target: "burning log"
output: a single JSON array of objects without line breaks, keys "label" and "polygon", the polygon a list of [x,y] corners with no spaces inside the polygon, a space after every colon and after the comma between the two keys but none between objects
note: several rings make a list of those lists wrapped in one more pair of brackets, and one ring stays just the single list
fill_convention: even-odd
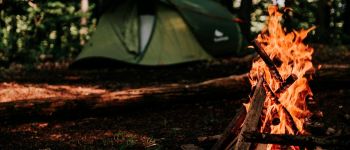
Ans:
[{"label": "burning log", "polygon": [[212,150],[217,150],[224,149],[233,141],[237,141],[235,140],[234,140],[239,133],[240,130],[246,116],[246,110],[244,106],[242,106],[236,114],[229,124],[225,129],[222,135],[212,148]]},{"label": "burning log", "polygon": [[[245,107],[241,107],[240,111],[238,112],[226,128],[221,138],[216,143],[212,148],[212,150],[227,149],[232,149],[235,143],[239,140],[241,144],[248,144],[246,143],[242,143],[241,138],[240,140],[238,135],[242,132],[243,128],[246,131],[251,131],[256,130],[257,125],[261,110],[262,110],[262,106],[265,99],[265,93],[264,88],[262,84],[263,80],[263,78],[261,78],[255,88],[254,93],[251,99],[251,101],[254,103],[250,106],[248,114],[247,113]],[[242,125],[244,123],[243,127]]]},{"label": "burning log", "polygon": [[273,99],[276,104],[280,104],[279,99],[278,101],[280,94],[281,94],[293,84],[298,78],[296,75],[293,74],[289,76],[286,80],[286,81],[282,83],[280,88],[278,88],[274,93],[272,90],[269,86],[268,83],[267,84],[265,80],[263,84],[264,86],[266,91],[271,94],[271,95]]},{"label": "burning log", "polygon": [[244,139],[244,141],[248,142],[257,143],[273,144],[286,145],[290,145],[308,147],[313,147],[317,146],[326,147],[341,147],[345,148],[350,146],[350,135],[339,136],[335,137],[325,137],[305,136],[307,135],[302,136],[298,135],[298,136],[286,134],[272,134],[253,132],[244,132],[242,135]]},{"label": "burning log", "polygon": [[247,113],[247,115],[243,123],[243,125],[239,135],[238,136],[237,142],[235,146],[235,150],[249,150],[250,146],[250,143],[246,143],[243,138],[242,133],[247,132],[257,131],[259,119],[262,111],[264,102],[266,97],[266,93],[263,87],[264,78],[262,76],[259,80],[259,82],[257,83],[255,91],[252,98],[251,99],[251,106],[249,106],[249,110]]},{"label": "burning log", "polygon": [[[272,97],[272,99],[277,105],[281,105],[280,101],[278,100],[279,98],[280,93],[281,94],[293,84],[298,78],[295,74],[290,75],[284,82],[280,74],[277,69],[276,65],[274,63],[269,57],[261,45],[261,43],[256,40],[254,40],[254,44],[256,47],[255,49],[258,53],[269,69],[273,77],[281,83],[281,85],[274,93],[272,90],[266,82],[263,83],[264,87],[265,87],[266,91],[268,91]],[[292,116],[286,108],[286,107],[282,105],[282,109],[285,113],[286,114],[289,121],[292,125],[292,130],[293,128],[294,133],[298,133],[298,129]]]},{"label": "burning log", "polygon": [[[289,123],[291,123],[291,126],[294,133],[298,133],[298,129],[294,120],[293,119],[292,115],[290,113],[286,108],[286,107],[281,104],[279,100],[279,98],[275,92],[273,92],[271,88],[270,88],[266,82],[263,83],[263,84],[266,91],[270,94],[272,99],[277,105],[281,105],[283,111],[287,116],[287,120],[288,118]],[[289,78],[288,76],[288,80],[282,84],[282,85],[279,89],[275,90],[280,92],[283,91],[286,89],[296,81],[296,77],[292,75]],[[293,79],[289,79],[291,77]],[[280,89],[284,89],[284,90],[280,90]]]},{"label": "burning log", "polygon": [[293,74],[289,76],[281,85],[281,87],[280,87],[274,92],[276,96],[279,96],[281,94],[293,84],[298,78],[295,74]]},{"label": "burning log", "polygon": [[265,63],[269,69],[271,74],[272,74],[273,77],[281,83],[283,83],[283,80],[279,72],[278,71],[276,66],[273,61],[272,61],[264,50],[261,44],[261,43],[256,40],[253,41],[253,42],[255,46],[255,49],[256,51]]}]

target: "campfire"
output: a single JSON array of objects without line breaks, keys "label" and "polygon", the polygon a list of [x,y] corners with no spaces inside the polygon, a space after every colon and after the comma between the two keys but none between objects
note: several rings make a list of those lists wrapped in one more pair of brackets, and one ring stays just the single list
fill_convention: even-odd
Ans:
[{"label": "campfire", "polygon": [[[313,66],[311,61],[312,57],[313,49],[303,44],[302,42],[306,37],[308,32],[315,28],[311,28],[307,30],[295,31],[286,34],[280,23],[279,23],[282,17],[282,13],[278,12],[278,6],[271,6],[268,8],[269,18],[267,23],[267,27],[257,38],[254,42],[257,51],[260,56],[260,58],[254,61],[249,75],[252,86],[257,86],[258,80],[263,80],[262,84],[265,89],[267,95],[264,102],[263,110],[261,119],[262,123],[259,130],[263,133],[282,134],[291,134],[296,135],[303,134],[307,134],[303,127],[306,118],[310,117],[311,113],[307,109],[306,98],[312,96],[312,92],[308,84],[308,79],[306,75],[308,71],[313,70]],[[279,149],[279,145],[268,145],[267,149]],[[250,104],[249,102],[245,107],[249,108]]]},{"label": "campfire", "polygon": [[[278,138],[278,134],[287,136],[292,140],[294,135],[308,135],[308,133],[304,128],[304,122],[313,114],[308,109],[307,104],[307,100],[312,100],[313,94],[307,82],[312,78],[310,74],[315,70],[311,61],[312,60],[313,48],[306,45],[303,42],[309,32],[314,28],[286,33],[280,22],[283,14],[279,11],[277,6],[269,6],[268,11],[269,17],[265,28],[253,42],[255,49],[260,56],[253,61],[252,67],[249,73],[249,79],[252,86],[252,93],[249,103],[243,105],[246,113],[238,113],[229,126],[222,139],[215,145],[213,149],[250,149],[254,148],[261,149],[299,149],[305,147],[295,146],[292,141],[283,144],[283,140],[278,144],[271,144],[265,141],[266,144],[257,144],[253,145],[247,141],[259,138],[263,139],[271,135],[276,135],[271,138]],[[226,139],[232,139],[229,141]]]}]

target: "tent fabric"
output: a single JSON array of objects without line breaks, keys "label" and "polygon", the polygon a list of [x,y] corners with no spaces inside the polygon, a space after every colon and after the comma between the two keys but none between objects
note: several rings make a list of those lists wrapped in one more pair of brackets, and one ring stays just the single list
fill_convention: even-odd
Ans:
[{"label": "tent fabric", "polygon": [[[229,11],[219,11],[224,10],[221,5],[214,1],[207,1],[203,2],[203,0],[167,0],[175,5],[184,17],[192,29],[194,34],[205,50],[206,49],[211,55],[218,56],[223,56],[237,54],[240,49],[242,42],[242,36],[238,24],[233,23],[233,18]],[[236,51],[228,49],[237,48]]]},{"label": "tent fabric", "polygon": [[181,17],[178,12],[174,11],[166,6],[164,5],[159,5],[157,14],[158,18],[152,40],[149,45],[148,49],[146,50],[143,59],[139,62],[142,64],[159,64],[157,65],[173,64],[192,61],[200,60],[213,59],[201,46],[197,41],[184,21]]},{"label": "tent fabric", "polygon": [[[106,58],[132,64],[156,66],[182,63],[201,60],[210,60],[217,56],[224,54],[232,54],[237,52],[236,50],[240,49],[241,37],[238,25],[232,21],[233,16],[228,13],[222,6],[209,0],[170,0],[166,3],[161,2],[157,2],[155,8],[155,13],[153,19],[147,18],[147,26],[141,26],[145,19],[141,19],[138,10],[137,1],[130,0],[112,8],[103,14],[100,19],[96,30],[87,44],[79,55],[74,63],[91,58]],[[145,28],[148,28],[149,33],[146,33]]]}]

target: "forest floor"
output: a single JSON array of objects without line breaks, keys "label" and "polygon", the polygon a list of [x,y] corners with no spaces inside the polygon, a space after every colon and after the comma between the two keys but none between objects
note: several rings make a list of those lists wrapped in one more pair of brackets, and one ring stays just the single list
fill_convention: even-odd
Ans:
[{"label": "forest floor", "polygon": [[[197,137],[216,135],[222,132],[247,97],[250,92],[246,92],[227,99],[213,98],[195,100],[188,102],[184,101],[147,105],[127,110],[101,111],[94,113],[76,112],[63,117],[33,118],[14,118],[0,122],[0,149],[180,149],[181,145],[192,144],[207,149],[214,143],[199,143]],[[235,74],[240,74],[248,72],[250,63],[239,63],[236,58],[227,58],[219,61],[200,63],[196,63],[166,68],[133,68],[127,67],[116,69],[88,70],[29,70],[24,71],[12,70],[6,70],[1,73],[0,92],[0,102],[4,103],[16,101],[33,101],[43,99],[75,99],[81,97],[126,89],[162,85],[172,83],[195,83],[210,79],[229,76]],[[315,84],[312,88],[319,107],[323,113],[324,117],[322,121],[325,125],[317,132],[320,136],[343,135],[350,135],[350,86],[338,86],[337,83],[327,82],[326,85]],[[319,45],[316,49],[315,66],[326,63],[335,65],[350,64],[350,51],[346,48],[342,48],[336,53]]]}]

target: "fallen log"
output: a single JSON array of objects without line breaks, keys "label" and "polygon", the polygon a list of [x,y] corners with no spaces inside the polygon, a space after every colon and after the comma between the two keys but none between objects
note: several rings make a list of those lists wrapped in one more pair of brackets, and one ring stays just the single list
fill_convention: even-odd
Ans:
[{"label": "fallen log", "polygon": [[87,112],[96,112],[96,110],[103,110],[107,108],[115,110],[126,110],[132,107],[144,106],[145,104],[152,105],[165,102],[194,101],[228,98],[237,97],[241,97],[240,94],[247,93],[249,89],[248,79],[246,74],[234,75],[227,77],[214,79],[192,84],[171,84],[132,89],[103,93],[105,94],[97,94],[85,96],[79,96],[74,99],[48,98],[46,99],[21,100],[17,101],[0,103],[0,120],[5,120],[18,119],[18,117],[22,117],[22,118],[30,116],[42,117],[59,116],[63,114],[71,115],[80,113],[83,114]]},{"label": "fallen log", "polygon": [[[99,95],[95,95],[79,96],[73,99],[65,99],[58,97],[43,99],[21,100],[10,102],[6,102],[0,103],[0,120],[4,120],[19,119],[16,117],[20,117],[24,118],[30,116],[42,117],[45,116],[49,117],[57,115],[66,114],[71,117],[74,114],[84,114],[87,112],[96,113],[96,110],[103,110],[107,108],[113,110],[127,110],[131,107],[136,107],[143,106],[146,104],[152,105],[160,103],[177,102],[179,101],[188,102],[200,101],[214,99],[224,99],[243,96],[248,94],[250,90],[247,73],[241,75],[237,75],[209,80],[197,83],[187,84],[170,84],[140,88],[122,90],[120,91],[114,91]],[[315,80],[311,82],[311,87],[323,88],[321,87],[329,88],[333,85],[337,88],[347,87],[350,83],[350,65],[341,65],[341,67],[328,65],[328,67],[319,69],[315,76]]]},{"label": "fallen log", "polygon": [[[264,102],[266,97],[266,93],[263,85],[264,79],[265,78],[261,77],[258,82],[256,86],[256,88],[253,95],[251,99],[251,103],[249,107],[249,111],[248,111],[241,130],[238,136],[237,142],[234,149],[237,150],[249,150],[250,146],[250,143],[245,142],[243,137],[242,134],[242,133],[247,132],[253,132],[257,130],[258,126],[259,118],[260,118],[263,107]],[[233,148],[229,148],[227,149],[231,149]]]},{"label": "fallen log", "polygon": [[[321,67],[316,70],[316,73],[313,78],[315,80],[311,80],[310,83],[311,88],[317,89],[321,89],[340,88],[348,88],[350,83],[350,77],[349,79],[350,73],[350,65],[348,64],[340,64],[334,65],[326,64],[322,64]],[[327,86],[322,86],[325,85]]]},{"label": "fallen log", "polygon": [[304,136],[297,135],[281,134],[272,134],[253,132],[245,132],[242,134],[244,138],[244,141],[249,142],[256,143],[273,144],[286,145],[290,145],[308,147],[318,146],[325,147],[331,147],[333,148],[338,147],[342,147],[344,148],[350,146],[350,135],[335,136],[329,137],[317,137],[304,135]]}]

